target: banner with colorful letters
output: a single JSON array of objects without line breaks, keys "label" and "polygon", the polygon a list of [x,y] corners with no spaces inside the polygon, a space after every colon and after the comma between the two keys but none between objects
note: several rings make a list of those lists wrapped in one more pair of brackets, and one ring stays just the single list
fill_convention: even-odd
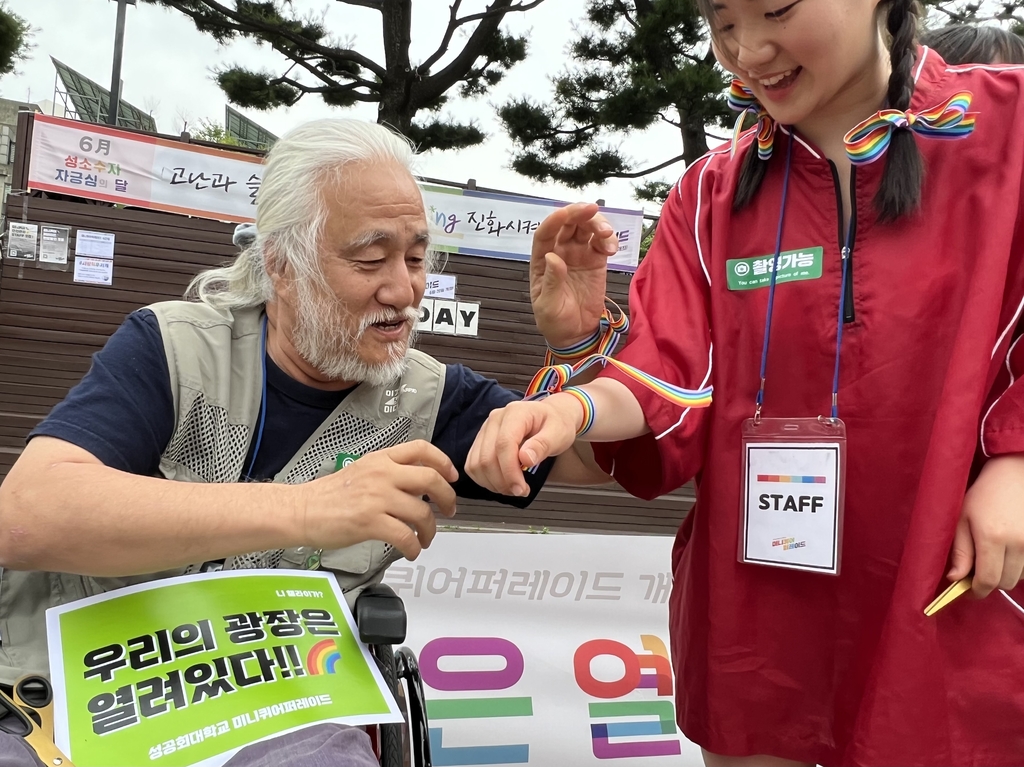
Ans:
[{"label": "banner with colorful letters", "polygon": [[671,537],[441,532],[415,562],[399,562],[389,568],[385,581],[404,599],[409,619],[408,645],[417,653],[426,692],[434,766],[439,767],[498,765],[613,765],[625,767],[702,766],[699,748],[685,739],[675,725],[674,682],[668,650],[668,598],[671,588],[670,561]]}]

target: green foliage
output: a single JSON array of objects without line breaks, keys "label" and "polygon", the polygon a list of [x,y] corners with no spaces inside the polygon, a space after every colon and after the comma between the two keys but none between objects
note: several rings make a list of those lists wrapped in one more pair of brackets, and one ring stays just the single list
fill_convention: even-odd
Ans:
[{"label": "green foliage", "polygon": [[265,110],[281,106],[290,106],[298,100],[299,94],[297,89],[287,84],[276,81],[272,74],[265,72],[256,72],[236,66],[216,73],[216,80],[230,100],[240,106]]},{"label": "green foliage", "polygon": [[[292,105],[307,94],[319,95],[326,104],[346,109],[361,102],[378,103],[378,119],[418,142],[422,150],[452,150],[481,143],[487,136],[474,124],[436,118],[422,124],[414,120],[420,112],[438,113],[453,93],[464,99],[483,96],[502,80],[510,68],[527,58],[528,39],[503,32],[499,27],[507,14],[527,11],[545,0],[489,0],[484,10],[462,11],[463,0],[453,0],[446,4],[450,22],[433,54],[418,64],[410,60],[413,0],[338,0],[344,5],[370,8],[380,12],[385,52],[383,61],[377,61],[355,49],[355,41],[339,42],[327,27],[325,14],[299,16],[287,0],[142,0],[187,15],[199,31],[224,44],[242,38],[271,48],[283,57],[287,66],[281,75],[234,66],[218,69],[215,79],[233,104],[263,110]],[[425,10],[425,3],[417,3],[418,10]],[[461,48],[451,44],[457,39]]]},{"label": "green foliage", "polygon": [[482,143],[487,136],[474,124],[462,124],[452,121],[435,120],[423,125],[412,123],[405,133],[417,146],[421,152],[436,149],[448,150],[468,147]]},{"label": "green foliage", "polygon": [[[555,180],[577,188],[615,178],[637,178],[679,160],[693,161],[707,151],[705,125],[722,123],[728,113],[723,94],[728,80],[711,55],[705,27],[692,0],[588,0],[585,23],[578,28],[569,48],[571,65],[553,80],[553,98],[542,103],[526,98],[511,100],[499,109],[499,116],[516,149],[512,162],[513,170],[536,180]],[[680,142],[655,169],[637,170],[637,163],[619,148],[622,137],[662,122],[674,125],[680,132]],[[661,185],[644,183],[636,190],[640,199],[657,199]]]},{"label": "green foliage", "polygon": [[13,72],[19,62],[26,59],[32,46],[31,42],[32,28],[26,20],[8,9],[6,2],[0,2],[0,76]]},{"label": "green foliage", "polygon": [[208,119],[202,118],[199,121],[199,128],[191,131],[190,134],[193,139],[226,145],[235,146],[240,146],[240,143],[236,137],[228,133],[224,127]]}]

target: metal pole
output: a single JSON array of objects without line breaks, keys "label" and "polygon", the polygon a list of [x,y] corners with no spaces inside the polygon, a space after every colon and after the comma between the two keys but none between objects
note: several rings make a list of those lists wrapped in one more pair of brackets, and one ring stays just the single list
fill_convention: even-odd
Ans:
[{"label": "metal pole", "polygon": [[106,123],[116,127],[121,93],[121,70],[126,10],[129,0],[116,0],[118,7],[117,11],[115,36],[113,56],[112,77],[110,91],[110,98]]}]

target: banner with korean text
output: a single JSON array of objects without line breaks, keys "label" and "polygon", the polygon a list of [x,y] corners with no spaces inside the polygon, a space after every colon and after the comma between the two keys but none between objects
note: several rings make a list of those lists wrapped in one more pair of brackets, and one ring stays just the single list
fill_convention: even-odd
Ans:
[{"label": "banner with korean text", "polygon": [[357,641],[353,619],[331,574],[284,571],[234,571],[173,578],[134,586],[46,611],[57,745],[78,767],[137,767],[144,764],[178,767],[222,765],[243,746],[323,721],[356,724],[403,721],[399,709],[365,646]]},{"label": "banner with korean text", "polygon": [[703,764],[699,748],[682,736],[675,725],[674,680],[668,653],[668,598],[670,591],[671,537],[441,532],[415,562],[399,562],[389,568],[385,581],[404,599],[409,619],[408,645],[417,653],[426,693],[433,763],[437,767],[522,764],[549,767],[610,764],[626,767],[696,767]]},{"label": "banner with korean text", "polygon": [[[517,260],[529,260],[532,247],[533,232],[553,210],[570,204],[566,202],[423,184],[422,188],[432,244],[440,250],[463,254]],[[602,207],[601,212],[616,232],[619,243],[619,251],[608,259],[609,270],[634,271],[639,263],[643,224],[643,212],[639,211]]]},{"label": "banner with korean text", "polygon": [[[95,124],[35,114],[30,148],[28,188],[150,209],[231,222],[252,222],[255,217],[255,204],[262,177],[262,160],[259,156],[191,144]],[[442,251],[493,258],[529,260],[534,231],[548,214],[569,202],[425,184],[421,184],[433,244]],[[643,228],[643,211],[603,207],[602,211],[619,238],[619,251],[607,262],[612,270],[633,271],[638,265]]]},{"label": "banner with korean text", "polygon": [[193,145],[144,134],[134,133],[94,124],[43,115],[35,115],[31,143],[28,188],[186,215],[232,222],[252,222],[255,216],[255,202],[262,175],[262,157]]}]

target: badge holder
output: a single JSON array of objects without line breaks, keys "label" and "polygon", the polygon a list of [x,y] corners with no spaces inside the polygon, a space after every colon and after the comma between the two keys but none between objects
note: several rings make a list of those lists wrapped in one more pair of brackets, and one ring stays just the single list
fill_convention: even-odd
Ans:
[{"label": "badge holder", "polygon": [[839,372],[844,319],[845,298],[852,230],[848,230],[842,253],[841,280],[837,322],[835,359],[830,417],[762,418],[776,281],[781,253],[793,142],[789,140],[774,257],[771,270],[760,370],[760,383],[753,417],[743,422],[741,436],[741,487],[737,554],[738,562],[836,575],[840,572],[846,472],[846,427],[838,416]]},{"label": "badge holder", "polygon": [[840,573],[846,470],[846,426],[839,418],[762,418],[757,415],[742,424],[741,457],[740,531],[737,556],[739,562],[836,575]]}]

